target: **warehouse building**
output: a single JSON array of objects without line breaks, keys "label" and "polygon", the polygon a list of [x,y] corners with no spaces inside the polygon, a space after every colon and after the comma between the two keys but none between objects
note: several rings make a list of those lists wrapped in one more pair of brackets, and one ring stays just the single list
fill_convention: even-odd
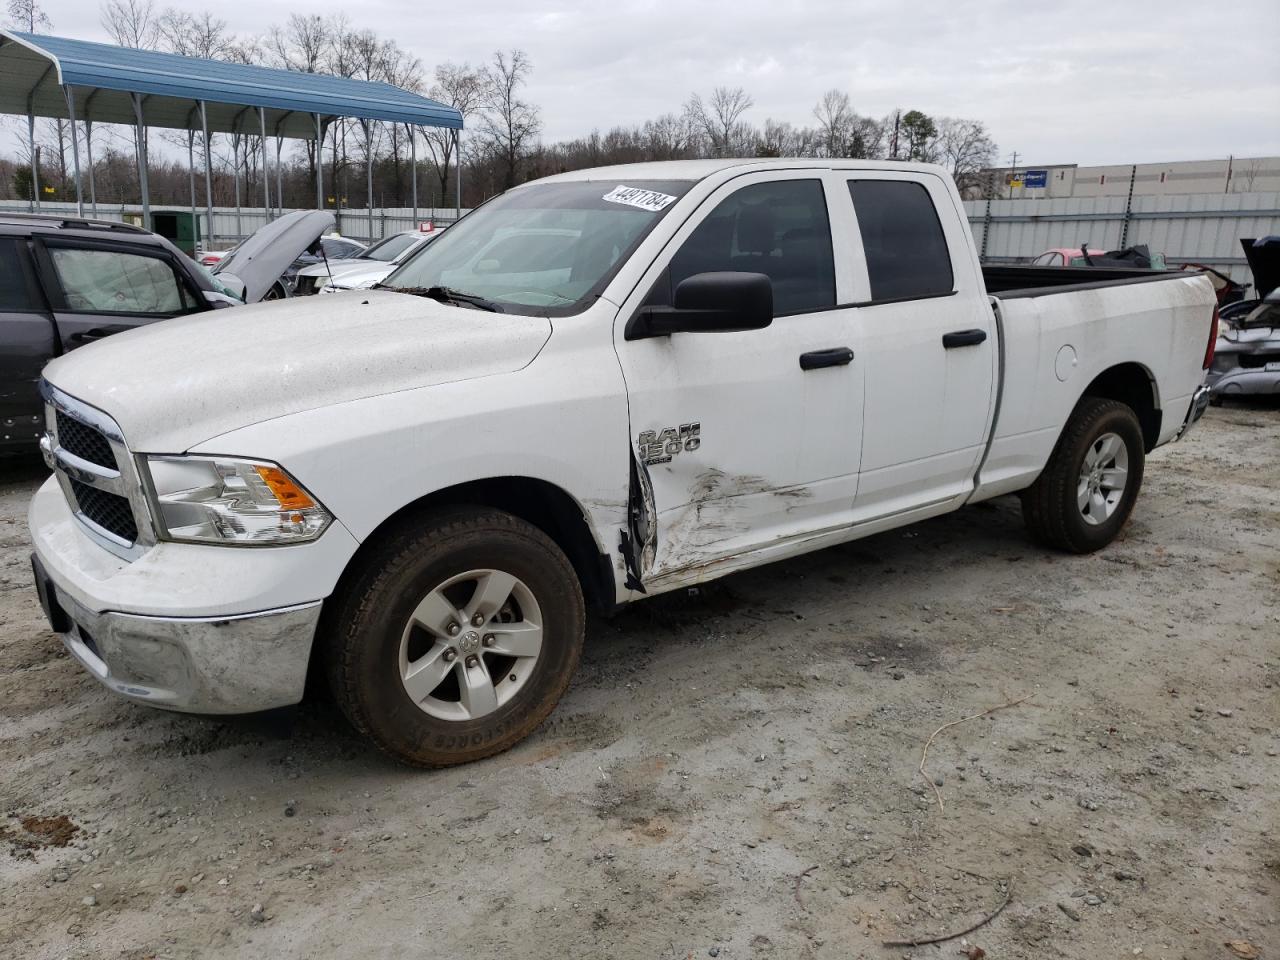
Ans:
[{"label": "warehouse building", "polygon": [[1256,193],[1280,191],[1280,157],[1228,158],[1217,160],[1099,166],[1079,166],[1074,164],[1028,165],[991,169],[994,197],[1012,199],[1051,199],[1081,197],[1116,197],[1135,196]]}]

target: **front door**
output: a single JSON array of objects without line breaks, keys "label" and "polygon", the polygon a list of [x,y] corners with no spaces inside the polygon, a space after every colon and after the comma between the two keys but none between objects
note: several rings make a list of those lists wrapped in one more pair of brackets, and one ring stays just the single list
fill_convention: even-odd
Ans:
[{"label": "front door", "polygon": [[[650,270],[619,314],[614,340],[628,389],[632,448],[638,480],[657,519],[638,565],[641,581],[693,578],[700,567],[847,524],[856,488],[862,417],[862,371],[851,350],[852,312],[837,309],[837,276],[827,198],[833,184],[827,171],[806,170],[741,176],[720,188],[700,205]],[[627,341],[626,323],[641,305],[669,305],[676,286],[686,277],[712,271],[762,272],[772,280],[775,318],[767,329],[739,332],[689,333]]]},{"label": "front door", "polygon": [[205,309],[198,291],[178,272],[167,250],[141,245],[133,247],[72,239],[45,238],[36,245],[64,352],[117,333],[151,322]]}]

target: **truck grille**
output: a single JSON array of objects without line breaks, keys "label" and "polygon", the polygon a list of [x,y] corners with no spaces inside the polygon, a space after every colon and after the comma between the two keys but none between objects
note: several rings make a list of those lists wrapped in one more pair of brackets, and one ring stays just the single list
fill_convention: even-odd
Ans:
[{"label": "truck grille", "polygon": [[41,390],[47,404],[45,420],[49,433],[41,442],[41,449],[72,511],[86,533],[104,548],[126,560],[138,558],[155,541],[137,467],[122,437],[118,424],[106,413],[62,392],[47,382],[42,382]]},{"label": "truck grille", "polygon": [[82,459],[99,466],[113,470],[117,469],[115,457],[108,441],[99,431],[57,410],[56,415],[56,429],[59,445],[68,452]]},{"label": "truck grille", "polygon": [[108,532],[130,543],[137,541],[138,532],[131,506],[127,498],[91,486],[71,478],[70,484],[80,511],[84,517]]}]

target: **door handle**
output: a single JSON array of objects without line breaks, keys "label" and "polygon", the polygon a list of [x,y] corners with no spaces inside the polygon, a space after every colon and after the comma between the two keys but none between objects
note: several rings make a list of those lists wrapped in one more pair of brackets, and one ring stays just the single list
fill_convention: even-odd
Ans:
[{"label": "door handle", "polygon": [[855,355],[853,350],[847,347],[839,347],[807,352],[799,356],[800,368],[805,371],[827,367],[847,365],[853,360]]},{"label": "door handle", "polygon": [[968,330],[956,331],[944,334],[942,340],[944,348],[950,349],[981,344],[987,339],[987,331],[980,329],[972,329]]},{"label": "door handle", "polygon": [[118,332],[118,329],[100,328],[92,328],[88,330],[72,333],[69,339],[77,343],[86,343],[96,341]]}]

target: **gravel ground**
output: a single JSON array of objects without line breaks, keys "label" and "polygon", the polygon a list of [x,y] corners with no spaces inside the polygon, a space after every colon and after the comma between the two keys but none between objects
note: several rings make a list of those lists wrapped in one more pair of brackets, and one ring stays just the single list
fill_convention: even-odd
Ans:
[{"label": "gravel ground", "polygon": [[[26,498],[42,478],[38,465],[7,464],[0,487],[0,956],[29,958],[266,957],[779,958],[932,957],[1280,958],[1280,406],[1215,408],[1190,438],[1153,456],[1143,497],[1122,541],[1090,558],[1050,554],[1028,545],[1012,498],[649,602],[591,625],[581,675],[551,722],[513,752],[469,767],[425,774],[398,768],[367,748],[324,701],[285,716],[217,720],[168,714],[116,701],[69,660],[42,620],[27,570]],[[1030,700],[941,731],[928,752],[928,781],[917,772],[925,740],[939,726],[1031,694]],[[963,931],[1008,901],[994,921],[938,947],[881,945]]]}]

